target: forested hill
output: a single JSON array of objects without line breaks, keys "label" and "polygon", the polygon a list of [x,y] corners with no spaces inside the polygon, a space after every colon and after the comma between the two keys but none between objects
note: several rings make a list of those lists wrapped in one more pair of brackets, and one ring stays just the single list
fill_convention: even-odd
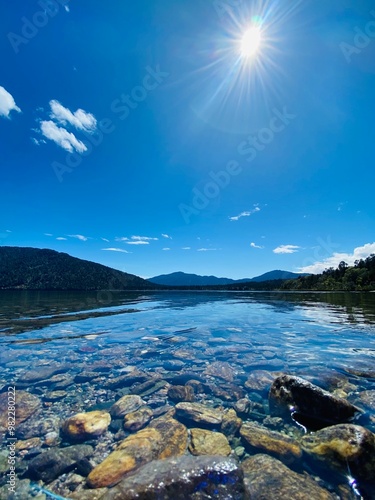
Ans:
[{"label": "forested hill", "polygon": [[321,274],[302,277],[294,280],[288,280],[281,285],[281,290],[306,290],[329,291],[368,291],[375,290],[375,255],[371,255],[365,259],[356,261],[354,266],[348,266],[345,262],[341,262],[337,269],[330,268],[326,270]]},{"label": "forested hill", "polygon": [[65,253],[61,253],[53,250],[22,247],[10,247],[2,246],[0,250],[0,289],[59,290],[115,290],[154,289],[155,285],[134,275],[126,273],[95,263],[73,257]]}]

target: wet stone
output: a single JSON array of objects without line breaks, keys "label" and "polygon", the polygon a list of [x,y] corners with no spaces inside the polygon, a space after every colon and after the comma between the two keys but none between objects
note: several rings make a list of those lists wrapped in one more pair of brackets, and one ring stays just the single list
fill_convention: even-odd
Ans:
[{"label": "wet stone", "polygon": [[91,411],[93,412],[79,413],[74,415],[66,420],[62,424],[62,433],[68,438],[72,440],[84,440],[100,436],[106,432],[111,421],[111,417],[110,414],[104,411]]},{"label": "wet stone", "polygon": [[176,403],[185,401],[190,402],[194,401],[194,391],[192,387],[190,385],[180,386],[176,385],[178,386],[170,386],[167,393],[168,397],[171,401],[176,402]]},{"label": "wet stone", "polygon": [[228,456],[231,452],[231,448],[227,439],[224,434],[218,432],[214,432],[198,428],[190,429],[191,437],[189,448],[190,452],[194,455],[217,455]]},{"label": "wet stone", "polygon": [[42,414],[38,413],[30,418],[25,422],[16,427],[16,436],[21,439],[28,439],[36,437],[44,436],[50,432],[59,432],[60,419],[55,415],[46,417]]},{"label": "wet stone", "polygon": [[143,397],[149,396],[150,395],[165,387],[168,383],[164,380],[152,379],[147,381],[142,384],[135,384],[131,386],[131,392],[135,394],[137,394]]},{"label": "wet stone", "polygon": [[28,473],[31,479],[42,480],[46,483],[49,483],[61,475],[75,468],[77,462],[82,459],[91,456],[93,452],[93,448],[88,445],[77,445],[59,449],[54,448],[40,454],[31,460],[28,467]]},{"label": "wet stone", "polygon": [[234,408],[239,415],[245,415],[249,413],[251,404],[250,400],[246,398],[241,398],[234,404]]},{"label": "wet stone", "polygon": [[137,411],[126,414],[124,418],[124,422],[123,426],[125,430],[127,430],[131,432],[135,432],[139,430],[149,423],[149,422],[153,416],[153,412],[151,408],[145,406],[138,409]]},{"label": "wet stone", "polygon": [[358,394],[355,402],[360,406],[362,406],[367,409],[370,410],[375,410],[375,390],[366,390],[368,391],[363,391]]},{"label": "wet stone", "polygon": [[326,490],[320,487],[313,479],[306,475],[301,475],[291,470],[278,460],[267,455],[259,454],[244,461],[241,465],[245,475],[245,483],[251,499],[294,500],[334,500],[336,497]]},{"label": "wet stone", "polygon": [[98,373],[93,371],[83,371],[75,376],[74,378],[74,382],[79,384],[88,382],[92,380],[93,379],[98,377]]},{"label": "wet stone", "polygon": [[220,500],[250,500],[245,490],[242,471],[236,462],[232,459],[219,456],[201,456],[197,457],[186,455],[186,456],[159,461],[153,461],[137,470],[137,474],[132,474],[116,486],[108,491],[104,498],[108,500],[132,500],[139,498],[150,500],[184,500],[188,498],[199,500],[214,498]]},{"label": "wet stone", "polygon": [[34,448],[38,448],[42,443],[41,439],[38,437],[34,437],[24,440],[17,440],[16,444],[15,445],[16,450],[22,451],[23,450],[29,450]]},{"label": "wet stone", "polygon": [[43,398],[45,401],[54,402],[54,401],[58,401],[65,398],[67,396],[67,392],[62,390],[55,390],[57,391],[52,391],[45,394]]},{"label": "wet stone", "polygon": [[229,409],[223,413],[223,417],[221,425],[221,432],[230,438],[233,438],[238,432],[242,424],[242,420],[238,417],[234,409]]},{"label": "wet stone", "polygon": [[198,423],[208,425],[217,426],[221,424],[223,417],[223,413],[217,409],[211,408],[202,404],[196,403],[187,403],[178,403],[176,406],[176,413],[177,417],[178,417]]},{"label": "wet stone", "polygon": [[29,371],[25,372],[21,374],[17,381],[17,384],[29,384],[31,385],[36,382],[43,381],[49,381],[51,384],[50,378],[57,374],[69,371],[69,366],[57,365],[52,366],[41,366]]},{"label": "wet stone", "polygon": [[[28,419],[32,415],[36,412],[36,411],[41,405],[41,400],[37,396],[30,393],[19,389],[16,393],[15,414],[16,426]],[[4,430],[7,429],[8,421],[8,394],[9,393],[5,392],[0,395],[0,429]]]},{"label": "wet stone", "polygon": [[129,387],[136,383],[142,383],[146,381],[149,377],[147,374],[138,370],[133,370],[133,371],[124,375],[106,380],[103,385],[104,388],[115,389],[126,387]]},{"label": "wet stone", "polygon": [[275,378],[276,377],[269,372],[264,370],[254,370],[249,376],[245,383],[245,387],[251,390],[258,391],[262,391],[269,390]]},{"label": "wet stone", "polygon": [[139,395],[125,395],[112,405],[109,412],[113,418],[117,418],[122,417],[129,413],[131,413],[137,410],[145,404],[145,403]]},{"label": "wet stone", "polygon": [[272,416],[284,416],[288,414],[292,411],[298,414],[299,420],[303,425],[305,419],[315,419],[314,425],[320,425],[322,427],[332,424],[345,422],[351,419],[359,409],[354,406],[344,399],[339,398],[324,390],[299,377],[284,375],[276,379],[272,385],[269,395],[270,412]]},{"label": "wet stone", "polygon": [[228,362],[216,361],[209,364],[204,373],[207,375],[217,377],[227,381],[228,382],[233,382],[234,378],[236,374],[236,371]]},{"label": "wet stone", "polygon": [[245,422],[240,429],[240,435],[246,443],[259,450],[264,450],[279,456],[294,459],[300,458],[302,456],[302,452],[301,448],[297,442],[291,438],[279,432],[271,431],[265,427],[253,422]]},{"label": "wet stone", "polygon": [[182,361],[178,360],[169,360],[162,362],[162,365],[165,370],[170,371],[180,371],[185,365],[186,364]]},{"label": "wet stone", "polygon": [[375,435],[367,429],[358,425],[346,424],[342,424],[329,427],[304,436],[301,440],[301,446],[305,452],[311,454],[315,457],[325,461],[335,467],[345,470],[349,467],[352,474],[356,477],[369,481],[375,481]]}]

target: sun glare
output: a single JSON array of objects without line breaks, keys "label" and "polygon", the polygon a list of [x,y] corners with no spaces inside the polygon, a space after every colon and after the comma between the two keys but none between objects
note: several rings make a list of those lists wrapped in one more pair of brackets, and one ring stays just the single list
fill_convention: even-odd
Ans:
[{"label": "sun glare", "polygon": [[260,26],[253,26],[246,30],[241,40],[241,53],[242,57],[247,58],[252,58],[256,56],[259,52],[261,46],[262,36],[261,30]]}]

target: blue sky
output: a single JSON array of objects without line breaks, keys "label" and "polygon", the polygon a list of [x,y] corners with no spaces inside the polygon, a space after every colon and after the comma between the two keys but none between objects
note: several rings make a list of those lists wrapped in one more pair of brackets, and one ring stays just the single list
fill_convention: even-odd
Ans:
[{"label": "blue sky", "polygon": [[[98,0],[47,0],[31,1],[15,0],[1,8],[0,136],[1,186],[0,244],[51,248],[145,277],[177,271],[241,278],[255,276],[272,269],[318,272],[345,259],[348,263],[375,252],[374,209],[375,9],[371,0],[284,1],[206,0],[179,1],[171,0],[113,0],[104,4]],[[251,30],[259,35],[243,48],[243,36]]]}]

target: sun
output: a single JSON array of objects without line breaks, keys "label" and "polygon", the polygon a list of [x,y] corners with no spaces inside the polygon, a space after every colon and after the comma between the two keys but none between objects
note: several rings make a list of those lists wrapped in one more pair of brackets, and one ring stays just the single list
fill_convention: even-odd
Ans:
[{"label": "sun", "polygon": [[254,25],[245,31],[240,42],[240,50],[242,58],[254,58],[259,52],[261,47],[262,37],[262,32],[260,26]]}]

